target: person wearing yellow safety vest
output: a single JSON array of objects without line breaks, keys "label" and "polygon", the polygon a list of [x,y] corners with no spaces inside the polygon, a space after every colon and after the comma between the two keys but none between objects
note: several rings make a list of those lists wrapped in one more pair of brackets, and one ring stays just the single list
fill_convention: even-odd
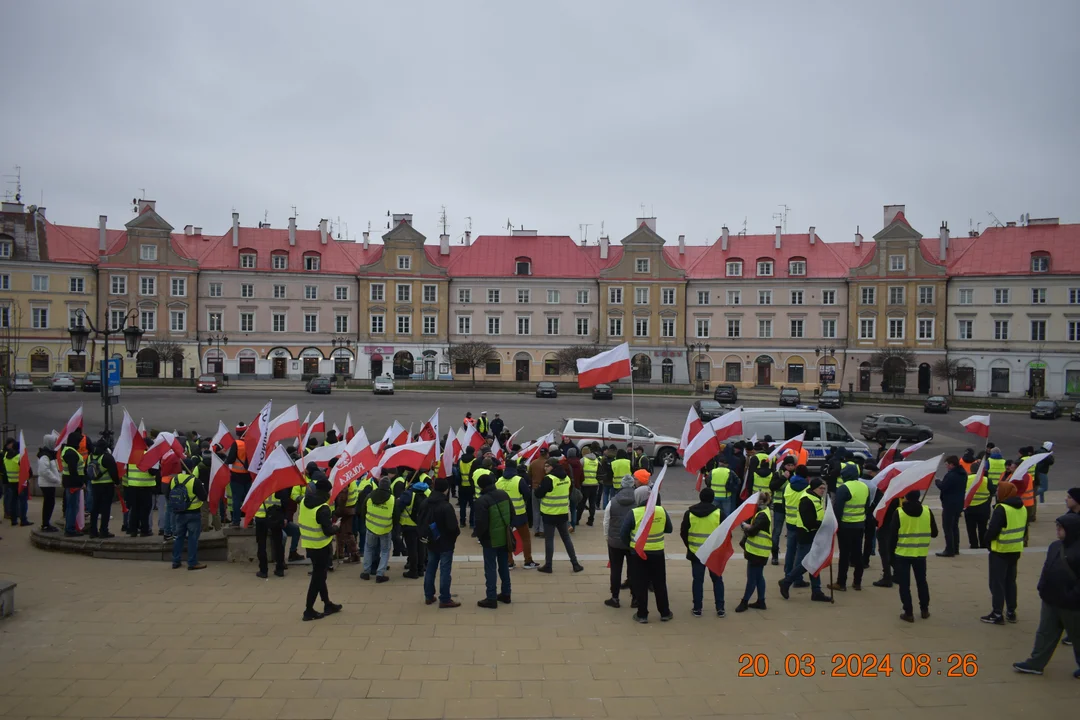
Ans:
[{"label": "person wearing yellow safety vest", "polygon": [[465,527],[467,511],[470,528],[475,525],[474,509],[475,487],[472,476],[475,469],[480,467],[473,446],[466,446],[458,462],[458,473],[459,479],[458,490],[459,520],[461,528]]},{"label": "person wearing yellow safety vest", "polygon": [[966,492],[971,490],[978,479],[979,487],[975,489],[970,505],[964,511],[965,523],[969,540],[969,548],[976,549],[983,547],[983,538],[986,532],[991,513],[991,496],[996,493],[996,487],[988,471],[984,471],[982,479],[978,478],[980,463],[986,463],[986,460],[973,462],[967,477]]},{"label": "person wearing yellow safety vest", "polygon": [[418,530],[418,511],[421,505],[431,494],[428,473],[418,472],[404,492],[395,500],[394,511],[395,526],[400,526],[406,551],[406,560],[403,576],[408,579],[418,579],[425,568],[425,558],[421,552]]},{"label": "person wearing yellow safety vest", "polygon": [[[784,514],[784,522],[786,537],[785,559],[783,567],[785,576],[790,575],[794,566],[798,543],[798,528],[797,523],[798,505],[804,492],[808,487],[808,469],[804,466],[797,466],[794,472],[788,479],[787,484],[783,492]],[[809,585],[805,580],[795,582],[794,587],[805,587]]]},{"label": "person wearing yellow safety vest", "polygon": [[709,487],[713,492],[713,504],[726,513],[730,510],[729,504],[733,486],[738,484],[737,478],[733,483],[734,472],[724,463],[722,454],[716,458],[715,465],[706,471],[703,485]]},{"label": "person wearing yellow safety vest", "polygon": [[662,506],[659,497],[655,506],[653,519],[644,547],[645,559],[641,559],[634,548],[634,537],[643,521],[651,490],[643,485],[634,491],[636,507],[625,516],[620,533],[621,540],[630,548],[630,561],[632,566],[631,579],[634,584],[633,595],[636,605],[635,622],[648,623],[648,594],[651,587],[655,595],[657,609],[663,622],[675,618],[670,609],[666,582],[665,537],[673,529],[670,517]]},{"label": "person wearing yellow safety vest", "polygon": [[545,540],[545,564],[539,568],[539,572],[552,573],[552,562],[554,550],[554,534],[558,533],[571,562],[574,572],[581,572],[584,568],[579,564],[569,530],[570,497],[572,481],[553,450],[544,463],[545,475],[539,487],[534,492],[539,499],[540,511],[543,523]]},{"label": "person wearing yellow safety vest", "polygon": [[[749,523],[743,522],[741,527],[745,534],[743,542],[744,556],[747,562],[747,583],[741,601],[735,610],[736,614],[743,612],[750,608],[766,610],[765,600],[766,584],[764,576],[764,569],[769,557],[770,547],[770,519],[768,514],[771,492],[765,491],[760,494],[757,506],[757,511]],[[758,599],[751,604],[750,600],[756,590]],[[777,520],[774,512],[773,522],[783,521]]]},{"label": "person wearing yellow safety vest", "polygon": [[90,519],[89,536],[107,539],[114,537],[108,528],[113,500],[120,485],[121,479],[116,463],[111,454],[107,440],[101,437],[93,447],[87,463],[88,468],[92,466],[97,469],[97,476],[89,479],[93,502],[90,511]]},{"label": "person wearing yellow safety vest", "polygon": [[[510,499],[514,510],[513,527],[519,529],[520,545],[519,549],[524,556],[524,569],[537,569],[540,565],[534,561],[531,550],[531,536],[527,524],[528,520],[527,511],[528,506],[526,499],[530,492],[529,480],[527,476],[519,475],[519,468],[512,462],[508,460],[502,472],[502,477],[496,481],[496,487],[506,493]],[[510,567],[515,568],[515,560],[511,554],[510,561]]]},{"label": "person wearing yellow safety vest", "polygon": [[687,549],[686,557],[691,562],[692,578],[692,614],[697,617],[702,616],[705,575],[708,571],[712,584],[715,611],[718,617],[725,617],[724,584],[722,576],[716,575],[701,562],[695,554],[713,531],[718,528],[724,517],[723,511],[714,504],[714,495],[711,487],[703,487],[699,494],[699,503],[691,506],[683,516],[679,535]]},{"label": "person wearing yellow safety vest", "polygon": [[188,571],[204,569],[205,565],[198,562],[198,543],[202,527],[201,509],[207,498],[206,482],[196,474],[199,463],[198,456],[184,459],[182,470],[171,479],[169,486],[169,510],[174,516],[173,522],[175,530],[172,552],[172,568],[180,568],[185,541],[187,545]]},{"label": "person wearing yellow safety vest", "polygon": [[[65,535],[70,537],[83,535],[78,530],[76,523],[77,515],[82,512],[79,504],[79,498],[85,483],[85,462],[78,449],[83,439],[82,431],[78,428],[70,433],[64,446],[61,450],[60,460],[64,498]],[[152,501],[152,486],[151,488],[151,503]]]},{"label": "person wearing yellow safety vest", "polygon": [[[271,549],[275,562],[275,576],[284,577],[285,564],[283,535],[285,522],[284,503],[292,499],[293,491],[297,488],[287,488],[270,495],[255,512],[254,520],[259,568],[255,576],[265,579],[268,577],[267,539],[269,538]],[[302,486],[297,486],[302,490]]]},{"label": "person wearing yellow safety vest", "polygon": [[[795,519],[797,530],[797,546],[793,569],[779,582],[780,592],[783,599],[789,599],[789,589],[796,581],[801,580],[805,571],[802,561],[810,551],[814,538],[824,516],[823,498],[827,491],[827,484],[820,478],[813,478],[808,487],[799,497]],[[811,589],[811,601],[831,602],[830,597],[821,591],[820,578],[811,575],[810,581]]]},{"label": "person wearing yellow safety vest", "polygon": [[[329,494],[332,489],[330,481],[322,473],[306,492],[298,507],[298,523],[301,533],[301,545],[311,562],[312,566],[303,619],[305,621],[317,620],[327,615],[339,612],[343,606],[331,602],[328,594],[327,579],[332,553],[331,544],[337,532],[333,522],[333,513],[329,503]],[[319,612],[314,609],[315,601],[320,596],[324,604],[324,612]]]},{"label": "person wearing yellow safety vest", "polygon": [[[387,572],[391,549],[391,536],[395,503],[391,490],[390,479],[382,478],[377,488],[370,493],[365,504],[365,522],[366,536],[363,566],[363,571],[360,576],[362,580],[369,580],[373,571],[376,575],[376,583],[388,582]],[[378,565],[374,564],[378,554]]]},{"label": "person wearing yellow safety vest", "polygon": [[[20,498],[22,494],[19,490],[19,474],[20,456],[22,451],[17,440],[12,436],[5,443],[0,460],[0,480],[2,480],[5,517],[9,519],[14,527],[20,524],[24,526],[32,525],[27,517],[27,503]],[[24,490],[28,491],[29,482]]]},{"label": "person wearing yellow safety vest", "polygon": [[997,488],[997,505],[992,512],[984,541],[989,549],[989,582],[993,609],[989,614],[980,618],[986,624],[1004,625],[1006,621],[1017,623],[1017,566],[1023,550],[1023,539],[1027,524],[1027,512],[1014,484],[1009,482],[1001,482]]},{"label": "person wearing yellow safety vest", "polygon": [[779,553],[781,532],[785,523],[786,512],[784,502],[784,495],[789,483],[791,476],[795,474],[795,470],[798,464],[794,455],[785,455],[774,473],[768,488],[772,497],[772,521],[770,526],[772,541],[772,565],[779,565],[778,557]]},{"label": "person wearing yellow safety vest", "polygon": [[589,515],[586,525],[594,526],[595,513],[600,505],[600,487],[598,473],[601,463],[592,446],[586,445],[581,450],[583,454],[581,461],[583,476],[581,487],[583,498],[581,506],[578,510],[580,519],[584,514],[587,507]]},{"label": "person wearing yellow safety vest", "polygon": [[480,416],[475,422],[476,431],[485,437],[490,437],[490,425],[486,411],[481,411]]},{"label": "person wearing yellow safety vest", "polygon": [[901,621],[914,623],[913,607],[910,584],[913,573],[917,588],[922,619],[930,618],[929,607],[930,598],[926,575],[927,556],[931,539],[938,537],[938,529],[932,511],[921,503],[919,491],[914,490],[907,493],[904,500],[886,521],[887,531],[884,541],[892,549],[893,577],[898,586],[902,608]]},{"label": "person wearing yellow safety vest", "polygon": [[340,559],[346,564],[353,564],[362,562],[354,529],[354,521],[359,501],[360,491],[359,485],[355,482],[351,482],[339,491],[334,501],[334,517],[339,527],[335,544],[335,559]]},{"label": "person wearing yellow safety vest", "polygon": [[869,501],[869,487],[859,479],[859,473],[850,465],[845,465],[842,469],[833,507],[834,512],[839,524],[836,541],[839,548],[839,568],[834,582],[828,587],[835,591],[846,591],[849,566],[853,570],[853,590],[860,591],[864,567],[862,560],[863,540],[867,510]]}]

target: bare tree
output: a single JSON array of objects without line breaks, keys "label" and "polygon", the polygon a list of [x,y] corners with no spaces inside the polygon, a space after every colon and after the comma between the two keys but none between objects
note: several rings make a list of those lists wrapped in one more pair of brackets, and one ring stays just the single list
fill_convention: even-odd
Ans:
[{"label": "bare tree", "polygon": [[905,375],[907,370],[915,365],[916,360],[914,352],[910,348],[902,347],[887,347],[876,351],[870,356],[869,361],[872,370],[883,375],[882,385],[883,391],[888,392],[890,388],[894,391],[898,388],[906,387]]},{"label": "bare tree", "polygon": [[19,354],[22,324],[22,314],[19,304],[10,299],[1,299],[0,304],[0,391],[3,397],[4,426],[9,424],[9,396],[13,391],[12,380],[17,367],[17,359]]},{"label": "bare tree", "polygon": [[933,376],[937,379],[946,381],[949,396],[952,396],[954,392],[955,382],[959,374],[959,361],[946,358],[936,360],[932,368]]},{"label": "bare tree", "polygon": [[500,361],[500,357],[494,346],[487,342],[475,341],[452,346],[449,353],[450,361],[455,364],[467,364],[470,369],[472,380],[472,385],[475,386],[475,368],[484,366],[490,362]]},{"label": "bare tree", "polygon": [[578,375],[577,360],[592,357],[606,349],[596,344],[584,344],[566,347],[559,350],[555,353],[559,366],[560,374],[571,374],[576,377]]},{"label": "bare tree", "polygon": [[159,363],[163,363],[168,362],[175,367],[176,363],[183,361],[184,354],[181,345],[171,340],[165,339],[156,339],[146,343],[146,348],[155,351],[158,357]]}]

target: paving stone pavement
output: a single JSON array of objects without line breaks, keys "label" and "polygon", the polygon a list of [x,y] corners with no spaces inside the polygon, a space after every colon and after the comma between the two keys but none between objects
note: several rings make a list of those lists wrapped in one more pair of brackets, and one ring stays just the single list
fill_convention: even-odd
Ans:
[{"label": "paving stone pavement", "polygon": [[[1019,568],[1019,624],[995,627],[977,621],[989,608],[985,559],[980,552],[949,559],[930,557],[931,619],[910,625],[900,622],[897,592],[868,586],[880,571],[875,558],[861,592],[838,593],[836,605],[810,604],[808,590],[795,591],[786,603],[777,593],[778,568],[766,568],[768,611],[732,612],[745,583],[745,562],[734,558],[727,569],[727,618],[690,614],[690,571],[676,536],[669,541],[668,578],[675,621],[634,624],[626,597],[621,611],[605,607],[608,579],[601,527],[583,527],[573,536],[587,570],[575,575],[564,558],[551,576],[523,570],[513,571],[513,604],[491,611],[475,607],[483,592],[482,562],[455,561],[453,589],[464,605],[451,611],[423,605],[420,582],[401,578],[399,565],[392,566],[391,583],[360,582],[357,567],[341,565],[329,580],[331,597],[345,606],[341,614],[315,622],[300,621],[308,578],[304,566],[290,568],[285,579],[258,580],[253,567],[214,562],[204,571],[172,570],[168,563],[104,560],[34,550],[23,528],[0,527],[0,577],[18,582],[17,614],[0,622],[0,718],[238,718],[323,719],[736,717],[919,720],[1042,716],[1075,717],[1080,690],[1071,649],[1061,646],[1042,677],[1020,676],[1009,666],[1029,653],[1039,613],[1035,585],[1064,495],[1051,492]],[[891,655],[891,677],[832,677],[833,654]],[[947,677],[952,653],[977,656],[975,677]],[[929,655],[928,677],[902,677],[904,653]],[[739,677],[743,654],[769,659],[767,677]],[[457,548],[463,559],[479,554],[473,540],[463,536]],[[679,520],[685,505],[669,508]]]}]

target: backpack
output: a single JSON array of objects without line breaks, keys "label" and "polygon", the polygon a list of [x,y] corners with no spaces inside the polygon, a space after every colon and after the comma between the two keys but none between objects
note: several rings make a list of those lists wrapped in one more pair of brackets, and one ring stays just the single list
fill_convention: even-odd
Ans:
[{"label": "backpack", "polygon": [[102,472],[99,459],[93,456],[89,456],[85,469],[85,477],[88,482],[93,482],[101,476]]},{"label": "backpack", "polygon": [[191,501],[191,496],[188,490],[187,484],[179,481],[180,475],[177,475],[174,479],[170,488],[168,499],[168,506],[170,511],[174,513],[179,513],[186,512],[189,508]]}]

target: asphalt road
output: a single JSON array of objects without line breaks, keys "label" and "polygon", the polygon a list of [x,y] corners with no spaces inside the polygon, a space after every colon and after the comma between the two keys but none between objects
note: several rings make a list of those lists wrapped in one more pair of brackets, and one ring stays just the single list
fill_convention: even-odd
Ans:
[{"label": "asphalt road", "polygon": [[[215,394],[198,394],[186,389],[124,389],[123,404],[116,407],[116,432],[125,406],[137,424],[142,418],[148,428],[214,433],[220,418],[231,428],[240,421],[250,422],[267,400],[273,400],[275,414],[296,403],[301,414],[325,412],[328,425],[335,422],[343,428],[347,411],[357,427],[364,425],[370,438],[379,438],[393,419],[416,429],[439,407],[444,432],[449,423],[460,423],[466,411],[500,413],[511,431],[524,427],[518,439],[530,439],[564,426],[564,418],[630,415],[630,397],[621,394],[611,401],[593,401],[587,396],[568,395],[554,399],[538,399],[529,394],[401,391],[392,396],[376,396],[360,391],[335,392],[328,396],[312,396],[300,390],[274,390],[270,396],[256,389],[228,389]],[[1080,461],[1080,423],[1070,422],[1066,416],[1056,421],[1032,420],[1026,414],[994,412],[992,439],[1012,455],[1023,445],[1038,445],[1047,440],[1055,442],[1056,464],[1051,476],[1051,488],[1057,491],[1080,483],[1070,468]],[[60,428],[82,402],[87,431],[96,436],[102,425],[102,409],[96,393],[57,393],[40,390],[9,396],[10,421],[25,431],[28,443],[35,449],[46,431]],[[962,453],[967,446],[978,449],[979,437],[964,433],[958,421],[970,413],[964,409],[944,415],[928,415],[909,407],[887,410],[904,414],[935,429],[935,438],[915,457],[928,457],[938,453]],[[641,423],[658,433],[679,437],[690,399],[647,397],[637,397],[634,410]],[[674,468],[667,479],[665,496],[673,500],[694,499],[692,477],[680,468]],[[830,412],[856,436],[862,417],[881,408],[868,405],[854,405]],[[766,406],[752,401],[747,407]]]}]

